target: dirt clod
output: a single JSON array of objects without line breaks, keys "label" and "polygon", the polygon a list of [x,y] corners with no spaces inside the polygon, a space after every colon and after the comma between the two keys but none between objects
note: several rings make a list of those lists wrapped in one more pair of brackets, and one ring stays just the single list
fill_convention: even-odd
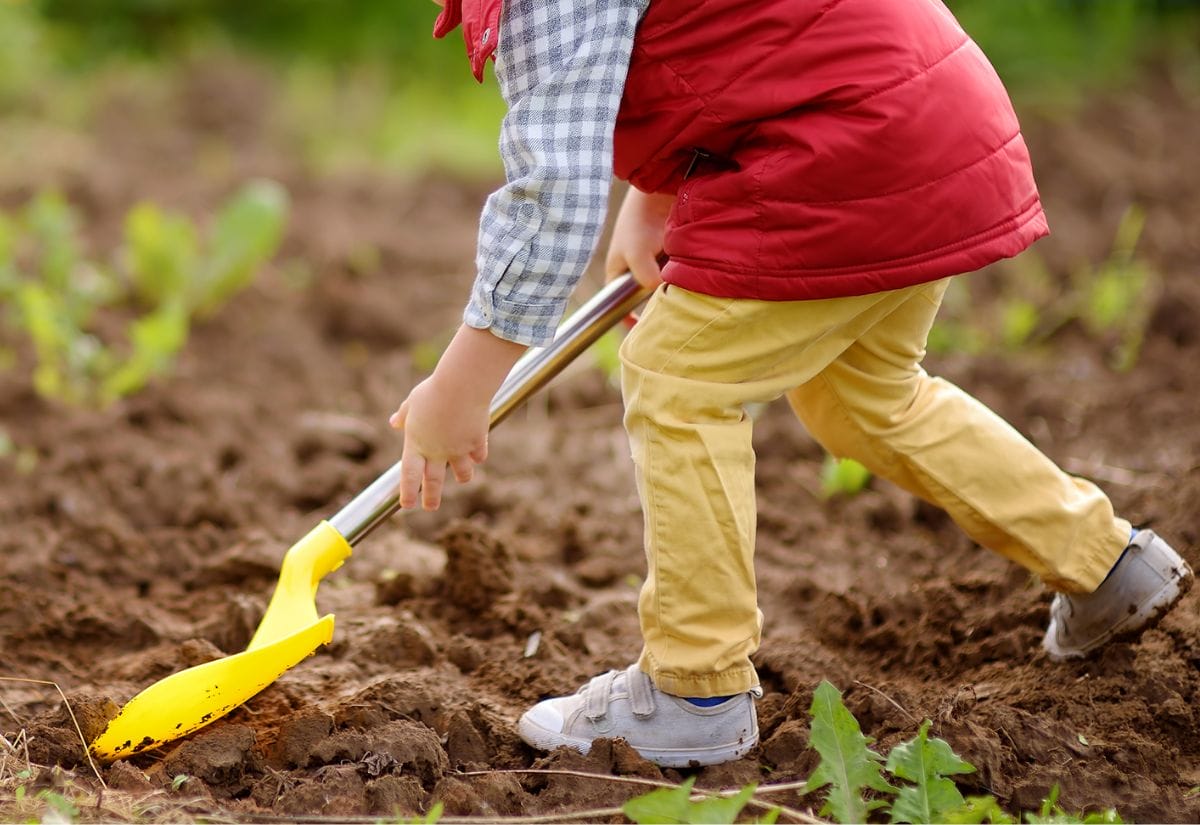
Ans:
[{"label": "dirt clod", "polygon": [[472,522],[460,520],[441,533],[437,539],[447,552],[447,560],[443,580],[443,592],[449,602],[470,610],[485,610],[494,604],[498,597],[513,591],[512,556],[507,546],[492,533]]},{"label": "dirt clod", "polygon": [[280,726],[273,752],[274,760],[288,767],[306,767],[314,751],[332,732],[334,723],[333,716],[316,709],[308,709],[299,713],[284,721]]},{"label": "dirt clod", "polygon": [[241,783],[245,772],[255,766],[255,758],[251,752],[257,738],[252,730],[244,726],[233,724],[221,724],[202,732],[172,750],[164,760],[164,769],[170,777],[183,775],[196,777],[210,786],[227,786]]}]

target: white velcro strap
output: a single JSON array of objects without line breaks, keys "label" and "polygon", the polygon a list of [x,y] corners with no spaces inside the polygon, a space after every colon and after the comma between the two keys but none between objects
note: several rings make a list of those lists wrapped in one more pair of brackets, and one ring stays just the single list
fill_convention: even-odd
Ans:
[{"label": "white velcro strap", "polygon": [[652,683],[648,675],[641,671],[638,665],[634,664],[625,672],[630,696],[630,707],[635,717],[644,718],[651,716],[655,710],[655,706]]},{"label": "white velcro strap", "polygon": [[607,714],[612,686],[618,671],[610,671],[592,679],[588,684],[585,693],[585,714],[588,719],[595,721],[601,719]]}]

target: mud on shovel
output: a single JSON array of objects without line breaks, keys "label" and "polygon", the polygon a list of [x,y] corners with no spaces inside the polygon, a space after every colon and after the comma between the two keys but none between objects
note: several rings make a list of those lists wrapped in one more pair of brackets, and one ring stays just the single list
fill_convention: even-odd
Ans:
[{"label": "mud on shovel", "polygon": [[[285,553],[279,580],[262,621],[245,651],[182,671],[156,682],[132,698],[89,747],[94,756],[111,762],[164,744],[189,734],[226,714],[277,680],[282,674],[333,638],[334,615],[318,616],[314,598],[321,579],[341,565],[353,547],[398,509],[400,466],[398,461],[329,520],[323,521]],[[629,274],[611,282],[561,324],[551,345],[530,350],[518,361],[495,396],[490,407],[490,425],[494,427],[615,324],[635,309],[649,294]]]}]

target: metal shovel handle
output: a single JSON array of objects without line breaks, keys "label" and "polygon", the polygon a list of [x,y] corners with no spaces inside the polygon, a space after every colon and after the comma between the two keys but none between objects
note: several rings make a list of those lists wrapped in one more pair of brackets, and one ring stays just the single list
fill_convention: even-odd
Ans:
[{"label": "metal shovel handle", "polygon": [[[646,299],[652,291],[643,288],[631,275],[627,274],[610,282],[560,325],[552,342],[544,347],[531,348],[517,362],[493,398],[490,408],[490,427],[494,428],[535,392],[544,386],[587,348]],[[329,523],[353,546],[399,509],[400,462],[398,461],[382,474],[330,519]]]}]

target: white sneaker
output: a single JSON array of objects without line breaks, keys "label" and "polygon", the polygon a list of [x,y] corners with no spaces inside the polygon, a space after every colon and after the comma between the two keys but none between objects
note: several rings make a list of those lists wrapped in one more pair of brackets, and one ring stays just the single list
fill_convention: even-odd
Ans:
[{"label": "white sneaker", "polygon": [[754,700],[763,694],[760,686],[711,707],[701,707],[679,697],[660,692],[636,664],[622,671],[610,671],[591,680],[574,695],[549,699],[538,703],[521,717],[517,732],[527,744],[544,751],[566,746],[587,755],[594,739],[623,739],[648,760],[660,766],[675,768],[714,765],[740,758],[757,744],[759,736]]},{"label": "white sneaker", "polygon": [[1153,626],[1190,588],[1194,579],[1192,570],[1176,551],[1151,530],[1139,530],[1104,582],[1091,594],[1056,594],[1050,609],[1050,622],[1042,644],[1050,658],[1056,661],[1083,657],[1110,641],[1130,638]]}]

